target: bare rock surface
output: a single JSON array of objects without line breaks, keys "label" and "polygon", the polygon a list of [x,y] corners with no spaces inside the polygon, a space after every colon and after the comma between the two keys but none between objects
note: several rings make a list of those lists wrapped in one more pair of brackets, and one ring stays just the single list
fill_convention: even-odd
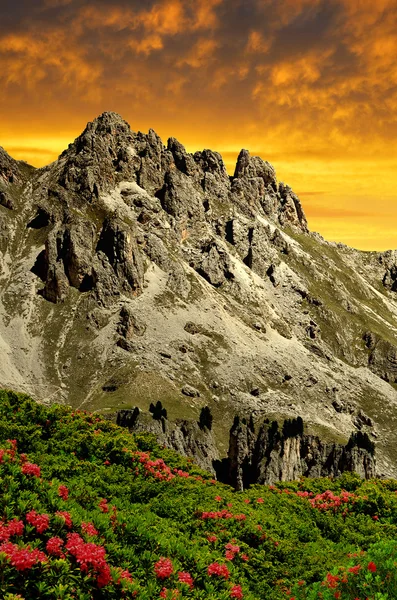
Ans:
[{"label": "bare rock surface", "polygon": [[[0,385],[27,392],[47,403],[61,402],[109,414],[136,406],[145,411],[150,403],[161,400],[168,411],[168,421],[196,419],[202,407],[209,404],[214,416],[213,432],[220,458],[226,457],[234,416],[257,413],[274,421],[303,416],[308,434],[317,436],[325,443],[347,444],[352,432],[360,431],[375,439],[379,473],[397,476],[397,392],[395,386],[397,375],[397,251],[368,253],[326,241],[310,230],[299,198],[288,186],[278,181],[273,166],[245,150],[240,153],[234,175],[228,176],[220,153],[206,149],[191,155],[172,137],[165,146],[155,131],[136,132],[116,113],[105,113],[93,121],[55,162],[40,170],[15,160],[0,148]],[[181,391],[192,388],[194,395]]]}]

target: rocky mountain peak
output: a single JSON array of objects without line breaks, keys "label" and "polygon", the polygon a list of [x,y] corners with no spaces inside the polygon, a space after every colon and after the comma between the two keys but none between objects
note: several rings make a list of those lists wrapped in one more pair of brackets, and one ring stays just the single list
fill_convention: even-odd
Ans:
[{"label": "rocky mountain peak", "polygon": [[274,168],[267,161],[263,161],[259,156],[251,156],[248,150],[242,149],[238,156],[234,176],[236,178],[240,178],[244,177],[251,178],[259,178],[263,179],[265,185],[271,184],[276,182],[276,174]]}]

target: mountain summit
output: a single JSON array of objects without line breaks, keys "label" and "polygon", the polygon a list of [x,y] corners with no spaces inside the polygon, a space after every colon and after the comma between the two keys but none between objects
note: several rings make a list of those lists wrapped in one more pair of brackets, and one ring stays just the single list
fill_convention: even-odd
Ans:
[{"label": "mountain summit", "polygon": [[116,113],[105,113],[92,122],[55,162],[40,170],[16,161],[0,148],[0,385],[27,392],[50,403],[55,401],[109,413],[136,406],[147,411],[150,403],[161,400],[171,419],[197,417],[203,405],[210,405],[214,418],[214,432],[220,452],[225,452],[228,432],[236,414],[277,419],[303,417],[310,433],[345,444],[352,432],[366,432],[376,443],[380,473],[397,476],[395,437],[397,422],[397,253],[362,252],[324,240],[310,231],[299,199],[290,187],[278,181],[272,165],[241,150],[233,177],[228,176],[221,155],[208,149],[190,155],[176,139],[170,137],[166,147],[155,132],[137,133]]}]

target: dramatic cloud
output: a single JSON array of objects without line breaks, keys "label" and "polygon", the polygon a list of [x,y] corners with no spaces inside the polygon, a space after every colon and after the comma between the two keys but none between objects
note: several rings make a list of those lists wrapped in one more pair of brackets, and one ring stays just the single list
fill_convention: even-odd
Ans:
[{"label": "dramatic cloud", "polygon": [[311,227],[332,238],[364,248],[397,247],[397,236],[390,225],[397,216],[397,176],[394,161],[397,145],[397,0],[158,0],[42,0],[3,1],[0,23],[0,143],[16,156],[40,166],[54,159],[67,143],[81,131],[87,122],[105,110],[116,110],[136,129],[155,128],[164,139],[173,134],[191,150],[209,146],[222,152],[231,173],[240,147],[245,147],[274,163],[280,178],[301,192]]}]

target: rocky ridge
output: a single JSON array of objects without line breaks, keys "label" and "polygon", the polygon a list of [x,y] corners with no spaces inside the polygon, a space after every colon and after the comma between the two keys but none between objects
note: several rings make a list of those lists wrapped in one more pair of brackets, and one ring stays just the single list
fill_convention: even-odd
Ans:
[{"label": "rocky ridge", "polygon": [[27,392],[49,403],[55,401],[114,414],[117,410],[137,406],[146,411],[150,402],[163,401],[172,422],[179,418],[196,418],[203,404],[210,404],[214,417],[214,437],[220,457],[226,456],[234,416],[254,413],[268,419],[304,417],[308,435],[319,435],[324,444],[346,444],[352,431],[367,433],[376,442],[379,472],[396,476],[395,430],[397,423],[397,392],[395,388],[397,253],[362,252],[326,241],[310,231],[298,196],[286,185],[278,181],[272,165],[242,149],[233,176],[227,174],[221,155],[208,149],[190,155],[176,139],[169,139],[166,146],[152,129],[146,134],[134,132],[118,114],[106,112],[90,124],[57,161],[42,169],[34,169],[0,151],[0,385]]},{"label": "rocky ridge", "polygon": [[170,423],[165,415],[154,415],[136,408],[117,412],[117,424],[127,428],[133,433],[148,432],[153,434],[161,445],[174,450],[184,456],[191,457],[198,466],[214,474],[221,481],[231,485],[238,490],[242,490],[254,484],[264,484],[271,485],[278,481],[290,481],[305,477],[337,477],[346,472],[355,472],[365,479],[373,478],[377,475],[374,444],[367,435],[360,432],[352,435],[346,445],[322,441],[318,436],[310,435],[304,432],[304,424],[301,418],[285,420],[282,424],[268,419],[255,420],[253,413],[249,419],[236,417],[229,433],[229,446],[226,458],[221,459],[211,425],[203,426],[198,421],[182,419]]}]

